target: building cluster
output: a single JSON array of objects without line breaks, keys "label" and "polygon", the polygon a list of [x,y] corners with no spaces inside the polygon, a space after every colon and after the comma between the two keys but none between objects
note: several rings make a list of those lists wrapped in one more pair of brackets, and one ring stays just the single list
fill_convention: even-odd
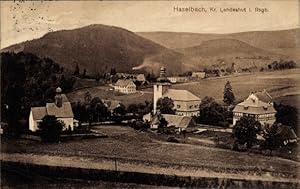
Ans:
[{"label": "building cluster", "polygon": [[[160,75],[156,83],[153,84],[153,112],[150,113],[143,116],[143,120],[150,123],[151,129],[158,129],[161,120],[165,119],[167,128],[175,130],[180,132],[185,131],[193,131],[197,130],[197,125],[192,117],[199,116],[200,112],[199,110],[201,102],[201,98],[187,90],[172,89],[172,81],[170,81],[170,77],[166,77],[166,70],[163,66],[160,70]],[[252,93],[242,102],[236,105],[233,110],[233,121],[232,125],[235,125],[240,118],[244,116],[249,116],[260,122],[263,126],[272,125],[276,122],[276,116],[275,118],[276,111],[273,105],[273,99],[265,89],[264,91]],[[65,124],[63,129],[73,130],[78,125],[78,121],[74,119],[74,117],[71,105],[66,96],[59,87],[56,90],[55,102],[51,103],[46,103],[46,105],[42,107],[32,107],[29,116],[29,129],[32,131],[37,131],[39,124],[46,115],[52,115]],[[119,79],[114,86],[115,91],[126,94],[136,93],[136,86],[132,79]],[[175,113],[174,115],[170,114],[161,114],[157,106],[157,101],[166,97],[173,101]],[[111,113],[116,107],[120,106],[120,101],[110,100],[103,100],[103,102]],[[198,72],[191,76],[201,78],[206,77],[202,73]],[[143,75],[135,78],[144,81]],[[291,136],[297,136],[293,133],[289,132]],[[281,132],[286,132],[285,129]],[[284,129],[285,127],[280,127]]]}]

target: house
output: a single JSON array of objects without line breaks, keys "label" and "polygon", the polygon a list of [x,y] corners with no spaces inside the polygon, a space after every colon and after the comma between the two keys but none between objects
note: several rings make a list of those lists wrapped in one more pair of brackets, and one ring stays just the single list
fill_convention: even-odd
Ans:
[{"label": "house", "polygon": [[[289,144],[293,144],[298,142],[298,138],[293,128],[289,126],[284,125],[280,123],[278,123],[276,129],[275,128],[275,133],[273,133],[277,140],[281,142],[281,145],[285,146]],[[271,125],[269,127],[270,130],[270,127],[275,127]]]},{"label": "house", "polygon": [[160,119],[163,118],[167,121],[167,127],[173,127],[180,132],[185,131],[191,132],[197,130],[197,126],[193,118],[189,116],[183,116],[167,114],[162,114],[156,115],[152,117],[151,118],[150,114],[151,113],[147,114],[143,117],[144,121],[149,121],[148,119],[150,119],[150,127],[152,129],[158,129],[158,126],[160,122]]},{"label": "house", "polygon": [[136,80],[136,81],[141,82],[142,82],[142,83],[146,81],[145,75],[143,74],[138,74],[135,76]]},{"label": "house", "polygon": [[121,102],[116,100],[102,100],[102,101],[107,108],[108,111],[112,114],[114,109],[120,106]]},{"label": "house", "polygon": [[236,105],[236,106],[233,110],[233,125],[235,125],[238,120],[243,116],[252,116],[263,125],[268,124],[272,125],[276,120],[275,116],[276,112],[273,105],[272,98],[265,90],[264,91],[256,93],[251,93],[246,100]]},{"label": "house", "polygon": [[120,79],[115,83],[114,88],[114,90],[121,93],[126,94],[136,93],[136,86],[133,82],[132,80],[127,79],[123,80],[125,79]]},{"label": "house", "polygon": [[174,104],[174,108],[176,109],[176,113],[177,115],[186,116],[199,116],[199,108],[201,103],[201,99],[187,90],[169,89],[161,96],[170,98],[173,100]]},{"label": "house", "polygon": [[202,79],[206,77],[206,73],[204,72],[192,72],[192,78],[195,78]]},{"label": "house", "polygon": [[201,103],[201,99],[187,90],[185,90],[171,89],[171,84],[167,77],[165,77],[165,71],[166,71],[164,67],[162,67],[160,71],[160,76],[157,80],[157,83],[153,85],[154,89],[153,98],[154,98],[153,103],[154,110],[153,111],[154,115],[156,114],[157,110],[157,101],[161,98],[167,97],[172,99],[174,103],[174,109],[176,109],[176,115],[185,116],[198,116],[200,111],[199,112],[199,107]]},{"label": "house", "polygon": [[188,77],[180,76],[170,76],[172,77],[167,77],[167,79],[169,79],[171,83],[181,83],[188,82],[189,78]]},{"label": "house", "polygon": [[62,92],[61,88],[57,88],[56,91],[55,102],[53,103],[46,103],[46,106],[40,107],[32,107],[30,112],[29,119],[29,130],[33,131],[33,132],[38,130],[38,126],[39,124],[46,115],[51,115],[55,116],[58,120],[63,122],[65,125],[64,130],[69,129],[73,130],[74,128],[74,122],[77,123],[77,122],[78,121],[74,120],[74,117],[71,105],[66,96],[66,95],[60,93]]}]

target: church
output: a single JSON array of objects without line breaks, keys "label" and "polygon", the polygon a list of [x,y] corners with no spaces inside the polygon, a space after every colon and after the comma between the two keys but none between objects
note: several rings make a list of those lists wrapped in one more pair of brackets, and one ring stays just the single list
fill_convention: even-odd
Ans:
[{"label": "church", "polygon": [[58,120],[63,122],[65,127],[64,126],[63,130],[68,129],[74,130],[74,125],[77,125],[78,121],[74,119],[74,117],[71,105],[68,99],[65,94],[62,94],[62,89],[58,87],[56,90],[55,102],[53,103],[46,103],[46,106],[40,107],[32,107],[30,112],[29,119],[29,130],[33,131],[34,132],[40,129],[38,128],[39,124],[46,115],[51,115],[56,116]]},{"label": "church", "polygon": [[171,89],[171,84],[169,80],[167,79],[166,74],[166,69],[163,67],[161,67],[160,72],[160,76],[157,80],[157,81],[153,86],[153,105],[154,109],[153,110],[154,116],[157,112],[157,101],[161,98],[167,97],[172,99],[174,103],[174,109],[176,109],[176,115],[183,116],[199,116],[199,108],[201,101],[201,99],[187,90]]}]

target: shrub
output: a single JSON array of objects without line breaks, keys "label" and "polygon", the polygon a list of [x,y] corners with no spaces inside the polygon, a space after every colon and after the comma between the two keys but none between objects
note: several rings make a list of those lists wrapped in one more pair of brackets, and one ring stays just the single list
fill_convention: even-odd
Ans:
[{"label": "shrub", "polygon": [[56,117],[51,115],[46,115],[42,120],[42,121],[39,125],[40,132],[40,136],[43,142],[57,142],[60,140],[60,136],[63,128],[64,127],[64,123],[60,121],[58,121]]}]

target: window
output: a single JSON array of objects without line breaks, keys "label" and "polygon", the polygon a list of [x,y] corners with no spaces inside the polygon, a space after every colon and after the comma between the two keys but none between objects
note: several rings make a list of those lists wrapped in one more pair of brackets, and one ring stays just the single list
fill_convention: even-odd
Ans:
[{"label": "window", "polygon": [[177,108],[180,108],[182,106],[178,105],[177,104]]},{"label": "window", "polygon": [[194,107],[191,105],[188,107],[191,109]]}]

